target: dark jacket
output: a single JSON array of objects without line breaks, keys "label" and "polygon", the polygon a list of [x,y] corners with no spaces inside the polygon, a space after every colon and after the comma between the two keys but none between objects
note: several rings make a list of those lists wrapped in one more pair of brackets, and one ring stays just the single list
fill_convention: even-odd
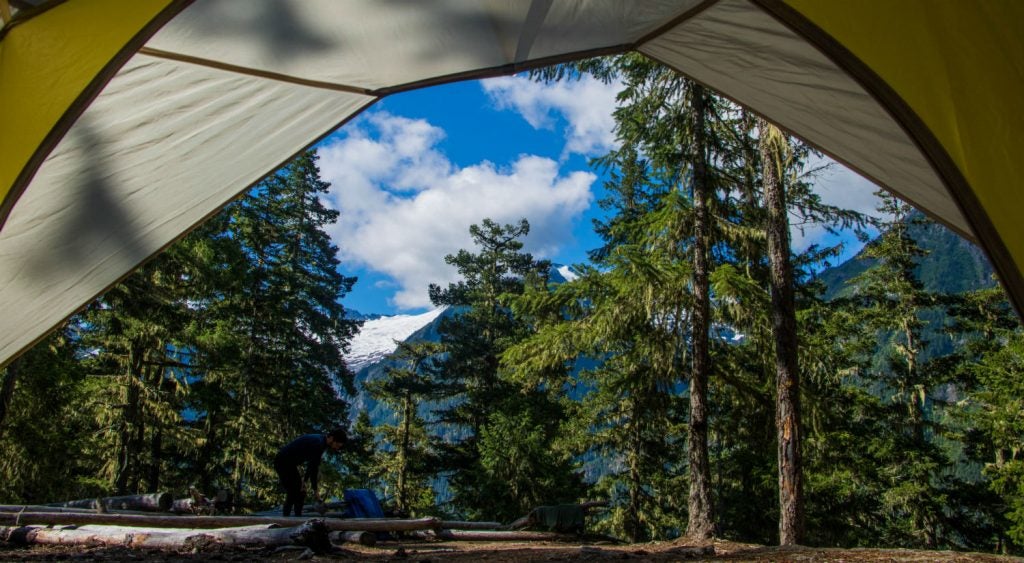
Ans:
[{"label": "dark jacket", "polygon": [[280,449],[275,458],[275,466],[290,466],[295,467],[306,463],[306,478],[310,483],[312,490],[317,490],[319,466],[324,452],[327,448],[326,438],[325,434],[307,434],[297,438]]}]

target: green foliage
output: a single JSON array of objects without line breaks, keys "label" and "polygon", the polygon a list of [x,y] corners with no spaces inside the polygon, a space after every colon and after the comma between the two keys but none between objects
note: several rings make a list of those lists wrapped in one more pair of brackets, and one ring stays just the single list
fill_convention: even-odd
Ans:
[{"label": "green foliage", "polygon": [[[522,293],[546,287],[549,264],[521,251],[523,244],[518,239],[529,234],[529,223],[524,219],[517,225],[499,225],[485,218],[480,225],[473,225],[469,231],[480,251],[474,254],[464,249],[444,259],[456,268],[463,279],[444,288],[431,284],[430,293],[432,303],[456,308],[456,314],[443,320],[439,330],[444,353],[436,365],[436,382],[446,405],[435,412],[437,423],[447,426],[458,439],[437,445],[443,470],[451,472],[452,508],[468,517],[512,519],[522,515],[536,503],[551,504],[575,499],[582,491],[573,477],[574,467],[566,454],[554,450],[558,427],[565,416],[560,400],[561,387],[541,385],[540,381],[512,381],[499,366],[499,355],[531,334],[531,326],[511,313],[504,301]],[[512,430],[524,432],[519,439],[530,437],[530,441],[499,442],[509,437]],[[565,367],[544,372],[558,381],[565,378]]]},{"label": "green foliage", "polygon": [[[74,320],[68,333],[20,359],[22,373],[3,427],[10,430],[12,456],[4,499],[44,502],[100,495],[168,491],[183,495],[192,484],[210,495],[220,488],[233,489],[241,502],[264,506],[277,496],[276,478],[270,465],[277,447],[299,434],[347,423],[347,407],[339,393],[351,389],[351,377],[341,356],[358,325],[346,320],[339,301],[355,281],[337,273],[336,251],[324,229],[338,214],[323,207],[319,199],[329,186],[318,178],[315,153],[306,152],[255,187],[251,192],[103,295]],[[68,457],[35,455],[33,443],[67,443]],[[62,423],[26,428],[27,416],[39,415],[44,404],[50,417],[62,416]],[[31,480],[24,470],[35,467]]]},{"label": "green foliage", "polygon": [[87,498],[110,490],[109,483],[97,480],[94,476],[103,452],[98,449],[85,405],[91,400],[81,387],[87,375],[75,359],[76,348],[69,328],[65,325],[31,349],[0,373],[6,377],[14,377],[13,393],[4,418],[0,423],[0,474],[0,497],[8,502],[43,503],[62,498]]},{"label": "green foliage", "polygon": [[228,208],[227,238],[237,246],[225,257],[231,269],[230,290],[209,305],[205,339],[213,342],[209,357],[198,360],[217,367],[204,376],[203,417],[196,423],[204,425],[210,457],[206,461],[212,481],[233,489],[238,497],[264,504],[277,495],[271,463],[277,447],[298,435],[346,424],[348,408],[339,393],[352,391],[352,377],[341,356],[359,324],[346,320],[340,298],[350,290],[355,280],[338,274],[335,248],[323,228],[334,221],[338,213],[324,208],[319,197],[329,188],[319,177],[315,153],[307,151],[256,186],[249,194]]},{"label": "green foliage", "polygon": [[442,348],[437,343],[421,342],[413,344],[401,342],[391,358],[400,366],[386,369],[384,378],[365,385],[370,396],[392,407],[397,415],[397,423],[379,425],[374,429],[383,438],[377,447],[376,468],[386,497],[391,497],[395,510],[402,514],[422,516],[436,513],[430,482],[436,471],[437,456],[431,447],[427,424],[420,414],[420,405],[439,395],[440,389],[435,383],[437,372],[436,363]]},{"label": "green foliage", "polygon": [[994,522],[989,533],[1003,550],[1019,553],[1024,549],[1024,400],[1024,331],[1001,290],[993,287],[966,294],[952,303],[951,310],[956,316],[956,331],[967,341],[962,343],[961,375],[969,385],[966,395],[958,404],[953,418],[961,429],[957,438],[965,444],[965,455],[983,468],[981,477],[990,494],[995,495],[978,509],[989,514]]}]

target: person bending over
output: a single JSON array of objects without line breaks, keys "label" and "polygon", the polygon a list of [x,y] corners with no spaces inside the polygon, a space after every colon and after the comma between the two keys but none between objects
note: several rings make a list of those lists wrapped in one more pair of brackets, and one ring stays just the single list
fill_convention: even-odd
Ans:
[{"label": "person bending over", "polygon": [[316,501],[320,501],[318,489],[318,473],[323,453],[329,448],[334,452],[339,451],[347,441],[347,434],[344,428],[337,428],[326,434],[306,434],[295,439],[282,447],[275,456],[274,466],[286,495],[283,507],[283,516],[290,516],[294,508],[294,516],[301,516],[305,498],[304,480],[299,467],[306,464],[305,479],[309,483]]}]

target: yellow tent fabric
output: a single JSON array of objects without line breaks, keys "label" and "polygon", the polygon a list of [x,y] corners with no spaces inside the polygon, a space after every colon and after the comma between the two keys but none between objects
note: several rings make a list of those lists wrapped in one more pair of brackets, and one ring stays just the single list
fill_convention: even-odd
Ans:
[{"label": "yellow tent fabric", "polygon": [[569,0],[386,2],[371,0],[68,0],[21,11],[0,29],[0,294],[0,366],[7,362],[62,320],[285,161],[385,95],[438,83],[503,74],[581,57],[638,50],[754,109],[960,232],[979,241],[991,258],[1019,311],[1024,303],[1024,229],[1015,187],[1021,172],[1019,133],[1024,127],[1019,103],[1024,85],[1024,4],[1009,0],[866,0],[857,3],[810,0]]},{"label": "yellow tent fabric", "polygon": [[970,2],[951,0],[867,0],[855,3],[808,0],[788,0],[793,7],[864,64],[914,112],[904,118],[919,137],[918,142],[938,144],[932,157],[947,176],[944,180],[971,221],[974,233],[988,252],[1021,311],[1021,267],[1024,263],[1024,225],[1019,185],[1024,177],[1024,152],[1021,140],[1024,112],[1024,3],[1016,0],[989,0]]},{"label": "yellow tent fabric", "polygon": [[97,0],[93,2],[72,2],[31,17],[31,12],[18,14],[26,21],[5,22],[0,50],[0,104],[4,115],[0,122],[0,199],[3,203],[1,219],[15,198],[6,198],[18,175],[31,167],[29,161],[61,119],[104,71],[129,43],[169,6],[171,0],[143,0],[127,3],[116,0]]}]

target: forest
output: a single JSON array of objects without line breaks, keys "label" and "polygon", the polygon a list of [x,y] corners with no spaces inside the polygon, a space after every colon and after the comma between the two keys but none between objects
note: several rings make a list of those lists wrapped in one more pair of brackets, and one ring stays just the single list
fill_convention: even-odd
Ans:
[{"label": "forest", "polygon": [[[912,547],[1018,554],[1024,552],[1024,338],[1018,315],[997,282],[963,292],[931,289],[920,281],[921,226],[929,220],[883,191],[877,218],[826,205],[814,192],[813,149],[742,107],[635,53],[536,70],[535,80],[573,80],[585,75],[622,83],[615,113],[617,148],[591,163],[606,176],[605,220],[594,224],[602,243],[568,283],[548,283],[549,264],[523,251],[530,222],[500,224],[485,217],[469,229],[475,245],[444,257],[462,281],[428,288],[433,305],[456,310],[440,326],[440,341],[400,344],[386,375],[361,389],[389,407],[394,417],[382,423],[348,407],[357,387],[343,356],[361,324],[347,317],[343,301],[357,280],[346,275],[325,228],[339,216],[320,200],[328,186],[319,176],[316,153],[308,149],[84,308],[0,373],[0,504],[30,504],[167,490],[232,491],[239,512],[263,510],[281,503],[273,462],[276,449],[297,435],[348,425],[353,441],[323,468],[322,488],[337,495],[345,488],[370,488],[399,514],[508,522],[541,505],[608,499],[610,506],[596,524],[598,531],[634,542],[687,536],[783,545]],[[792,252],[790,231],[811,225],[878,235],[865,245],[866,266],[828,297],[820,273],[840,255],[838,246]]]}]

